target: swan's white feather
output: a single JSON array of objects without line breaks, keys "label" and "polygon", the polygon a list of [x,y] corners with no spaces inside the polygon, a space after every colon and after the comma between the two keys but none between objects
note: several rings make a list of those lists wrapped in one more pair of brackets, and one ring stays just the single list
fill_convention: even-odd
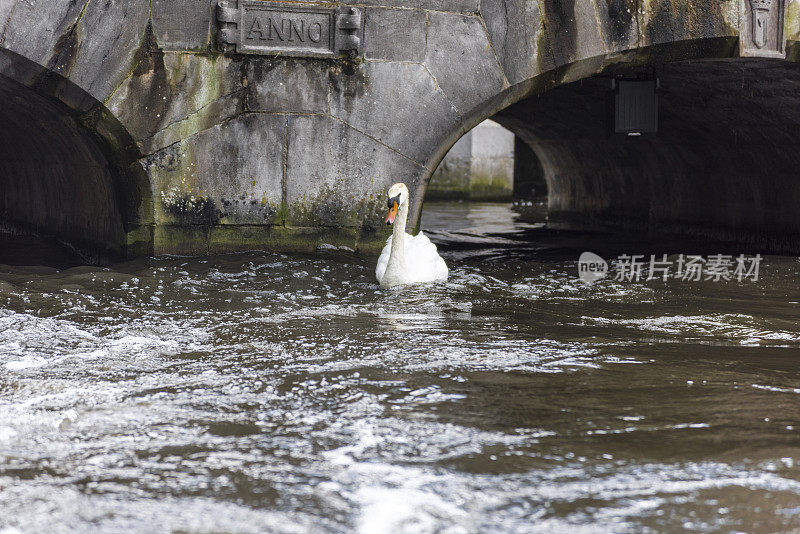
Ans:
[{"label": "swan's white feather", "polygon": [[[418,235],[414,236],[407,234],[403,235],[406,269],[406,283],[424,283],[444,281],[448,279],[449,272],[446,264],[439,254],[436,245],[421,231]],[[385,273],[390,258],[393,236],[389,236],[378,260],[376,268],[376,277],[380,283]]]}]

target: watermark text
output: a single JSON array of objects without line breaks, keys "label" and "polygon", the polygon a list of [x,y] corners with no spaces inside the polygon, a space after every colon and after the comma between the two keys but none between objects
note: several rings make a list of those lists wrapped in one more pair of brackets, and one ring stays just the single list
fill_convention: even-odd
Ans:
[{"label": "watermark text", "polygon": [[701,255],[686,255],[682,254],[670,256],[666,254],[651,256],[623,254],[614,259],[609,263],[598,255],[591,252],[583,252],[578,260],[578,274],[582,281],[589,283],[608,277],[616,281],[626,281],[633,282],[659,280],[666,281],[672,279],[691,282],[704,281],[757,281],[762,258],[760,254],[752,256],[742,254],[736,255],[714,254],[705,256]]}]

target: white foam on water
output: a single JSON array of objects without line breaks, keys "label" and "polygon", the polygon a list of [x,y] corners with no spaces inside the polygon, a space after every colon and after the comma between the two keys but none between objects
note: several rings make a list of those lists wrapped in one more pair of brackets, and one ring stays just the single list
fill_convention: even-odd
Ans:
[{"label": "white foam on water", "polygon": [[3,527],[11,533],[68,532],[122,532],[138,534],[181,532],[204,533],[212,532],[298,534],[306,534],[314,530],[313,516],[307,514],[254,509],[249,507],[202,497],[170,497],[148,498],[144,496],[123,497],[111,494],[86,494],[70,487],[42,487],[26,481],[4,490],[0,497],[3,513],[1,521],[14,526]]},{"label": "white foam on water", "polygon": [[355,495],[361,509],[357,522],[356,530],[361,534],[413,534],[429,532],[438,532],[450,534],[469,533],[469,513],[433,492],[415,487],[413,483],[407,483],[405,487],[393,488],[374,486],[366,486],[359,489]]},{"label": "white foam on water", "polygon": [[752,388],[759,389],[774,392],[787,393],[800,394],[800,388],[783,387],[763,385],[759,384],[752,384]]}]

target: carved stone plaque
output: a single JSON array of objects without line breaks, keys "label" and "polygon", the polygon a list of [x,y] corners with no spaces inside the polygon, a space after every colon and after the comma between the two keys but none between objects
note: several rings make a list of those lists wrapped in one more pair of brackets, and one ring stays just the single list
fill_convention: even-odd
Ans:
[{"label": "carved stone plaque", "polygon": [[785,14],[785,0],[742,0],[744,4],[743,16],[741,20],[740,37],[740,55],[746,57],[766,57],[785,58],[784,20]]},{"label": "carved stone plaque", "polygon": [[268,2],[260,0],[227,0],[218,2],[217,11],[218,30],[217,35],[218,46],[224,51],[247,54],[299,56],[304,57],[332,57],[344,54],[354,56],[360,54],[363,37],[363,23],[360,10],[353,8],[333,8],[295,5],[279,2]]}]

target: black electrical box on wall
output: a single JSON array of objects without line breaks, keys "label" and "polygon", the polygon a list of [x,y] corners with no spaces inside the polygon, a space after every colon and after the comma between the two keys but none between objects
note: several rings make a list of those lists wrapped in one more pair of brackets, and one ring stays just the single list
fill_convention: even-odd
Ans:
[{"label": "black electrical box on wall", "polygon": [[658,128],[658,96],[656,92],[657,80],[638,80],[615,79],[613,83],[613,89],[609,94],[609,129],[611,134],[619,134],[633,136],[656,133]]}]

